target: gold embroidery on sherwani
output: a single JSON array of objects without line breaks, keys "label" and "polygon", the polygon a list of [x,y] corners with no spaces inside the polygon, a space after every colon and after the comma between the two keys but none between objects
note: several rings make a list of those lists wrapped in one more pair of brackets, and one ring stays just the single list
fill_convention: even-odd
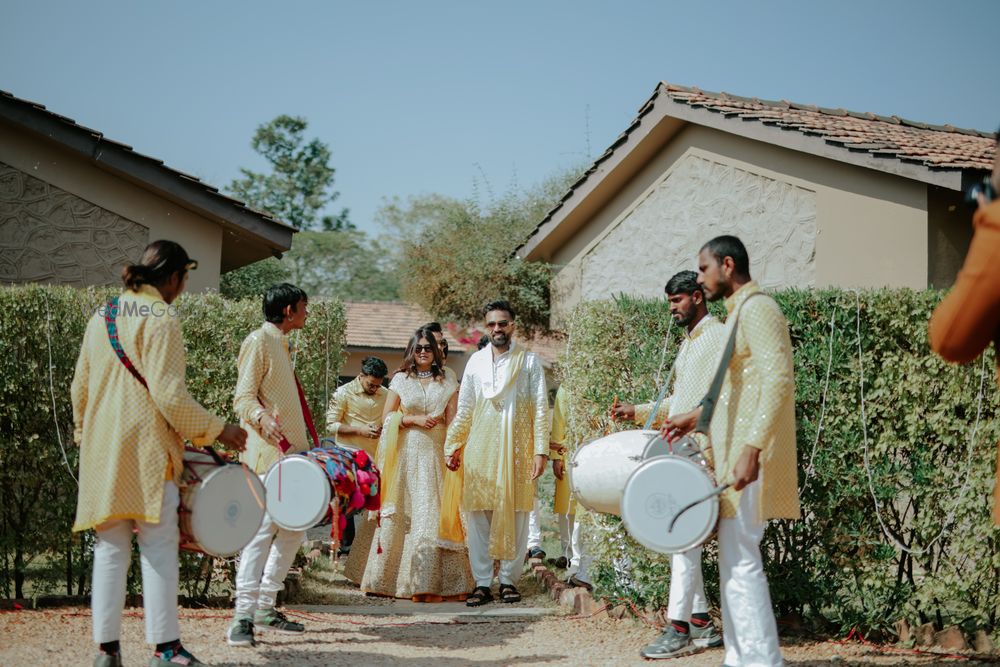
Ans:
[{"label": "gold embroidery on sherwani", "polygon": [[[110,344],[103,316],[100,312],[89,319],[71,387],[76,441],[80,446],[80,483],[74,531],[85,530],[111,520],[128,519],[159,523],[164,479],[178,481],[183,465],[183,437],[196,445],[210,445],[222,431],[225,422],[205,409],[189,395],[186,385],[186,357],[180,321],[153,286],[142,286],[137,292],[127,291],[121,295],[117,324],[120,342],[130,360],[147,381],[148,391],[121,363]],[[140,307],[146,307],[146,315],[138,314]]]},{"label": "gold embroidery on sherwani", "polygon": [[[761,291],[753,280],[738,290],[725,301],[729,313],[725,334],[728,339],[734,319],[733,312],[739,309],[735,347],[712,420],[710,430],[717,480],[728,481],[744,447],[751,446],[760,450],[762,488],[759,518],[800,518],[800,511],[797,486],[794,371],[791,342],[787,322],[776,302],[768,296],[748,297]],[[720,517],[735,518],[741,494],[730,487],[720,498]]]},{"label": "gold embroidery on sherwani", "polygon": [[[515,344],[510,350],[494,359],[491,345],[474,354],[468,362],[459,393],[457,415],[449,428],[445,451],[446,456],[461,449],[465,477],[462,506],[465,511],[495,511],[491,522],[490,553],[494,558],[509,560],[515,558],[513,512],[532,511],[536,486],[531,477],[534,456],[549,454],[548,404],[543,370],[537,356],[529,352],[519,352]],[[504,471],[509,484],[499,474],[503,453],[502,440],[504,410],[509,404],[510,461]],[[525,355],[511,387],[504,392],[509,372],[521,353]]]},{"label": "gold embroidery on sherwani", "polygon": [[[376,529],[361,582],[362,591],[403,598],[426,594],[448,596],[467,593],[474,585],[465,544],[442,541],[438,535],[445,464],[444,447],[446,427],[443,421],[432,429],[412,427],[398,429],[395,463],[387,465],[389,472],[383,476],[383,507],[381,513],[381,526]],[[422,383],[416,378],[397,372],[390,384],[390,389],[400,397],[400,411],[405,415],[423,414],[435,416],[444,415],[447,405],[457,388],[455,381],[449,378]],[[390,429],[385,429],[379,452],[389,448]]]}]

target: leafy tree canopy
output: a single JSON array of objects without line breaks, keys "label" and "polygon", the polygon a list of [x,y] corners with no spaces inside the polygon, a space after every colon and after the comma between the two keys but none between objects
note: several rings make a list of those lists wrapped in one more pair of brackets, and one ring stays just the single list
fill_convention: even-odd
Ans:
[{"label": "leafy tree canopy", "polygon": [[379,211],[379,220],[399,245],[397,270],[402,296],[422,306],[438,318],[459,321],[475,321],[481,319],[481,307],[491,299],[506,298],[515,306],[522,331],[531,332],[548,328],[550,267],[543,262],[524,262],[513,254],[580,174],[577,168],[552,175],[536,186],[510,192],[485,204],[471,200],[463,201],[436,194],[391,201]]}]

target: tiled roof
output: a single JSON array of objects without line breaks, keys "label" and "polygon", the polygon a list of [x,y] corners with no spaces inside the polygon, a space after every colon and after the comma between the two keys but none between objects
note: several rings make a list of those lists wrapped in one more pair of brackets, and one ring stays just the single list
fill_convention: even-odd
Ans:
[{"label": "tiled roof", "polygon": [[[359,347],[404,350],[413,332],[423,324],[433,321],[433,317],[418,305],[402,302],[384,302],[348,301],[345,304],[347,320],[346,342],[348,347]],[[452,323],[442,323],[445,336],[448,340],[450,350],[463,350],[468,353],[474,352],[482,332],[474,327],[465,327]],[[558,333],[547,337],[537,337],[528,341],[520,341],[530,350],[538,354],[548,366],[556,362],[564,347],[563,337]]]},{"label": "tiled roof", "polygon": [[918,165],[936,173],[991,169],[996,151],[996,135],[991,132],[956,128],[950,125],[935,125],[889,116],[806,105],[785,101],[771,101],[713,92],[661,82],[627,128],[567,191],[556,205],[534,229],[528,239],[518,250],[518,254],[537,243],[536,235],[548,233],[547,225],[586,182],[627,142],[663,97],[686,108],[685,119],[690,119],[692,111],[741,120],[823,139],[825,143],[853,154],[863,153],[875,158],[885,159],[887,170],[890,163]]},{"label": "tiled roof", "polygon": [[772,101],[737,96],[726,93],[713,93],[663,82],[659,89],[674,101],[725,115],[821,137],[828,143],[851,150],[864,151],[934,168],[991,170],[996,146],[995,134],[988,132],[956,128],[950,125],[935,125],[889,116],[804,105],[786,101]]},{"label": "tiled roof", "polygon": [[347,319],[347,346],[395,349],[404,349],[414,331],[422,325],[434,320],[429,314],[417,305],[400,302],[371,302],[349,301],[345,303]]},{"label": "tiled roof", "polygon": [[[265,212],[251,208],[241,201],[223,194],[215,187],[203,182],[197,177],[166,166],[162,160],[135,151],[132,146],[110,139],[101,132],[77,123],[72,119],[48,110],[44,105],[17,97],[9,92],[0,90],[0,117],[25,126],[63,143],[80,152],[88,153],[87,158],[103,163],[103,153],[117,151],[135,164],[157,168],[162,175],[175,181],[180,188],[179,193],[191,186],[241,214],[248,214],[266,223],[290,230],[295,229]],[[44,127],[39,126],[32,118],[48,124]]]}]

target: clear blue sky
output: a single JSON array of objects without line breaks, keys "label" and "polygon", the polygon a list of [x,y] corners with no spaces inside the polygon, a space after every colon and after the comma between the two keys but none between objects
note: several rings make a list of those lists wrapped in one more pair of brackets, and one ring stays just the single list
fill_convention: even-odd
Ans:
[{"label": "clear blue sky", "polygon": [[999,1],[711,1],[669,2],[521,1],[493,2],[412,0],[387,2],[211,1],[0,0],[0,88],[34,101],[221,188],[238,174],[238,167],[264,168],[248,144],[256,126],[280,114],[302,115],[310,122],[309,132],[331,146],[341,199],[358,226],[373,232],[372,217],[384,198],[434,192],[468,198],[478,177],[499,193],[600,154],[625,128],[660,80],[716,91],[896,115],[920,121],[992,130],[1000,123]]}]

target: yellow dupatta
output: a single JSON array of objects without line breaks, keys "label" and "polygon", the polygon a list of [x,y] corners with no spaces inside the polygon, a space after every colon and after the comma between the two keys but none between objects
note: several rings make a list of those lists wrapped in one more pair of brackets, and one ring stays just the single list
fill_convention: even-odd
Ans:
[{"label": "yellow dupatta", "polygon": [[517,557],[515,541],[516,534],[515,523],[515,497],[513,479],[514,455],[514,423],[516,403],[513,395],[520,372],[524,365],[525,352],[516,346],[510,351],[511,355],[504,384],[494,395],[484,391],[483,397],[487,400],[503,400],[501,417],[500,450],[497,467],[496,486],[497,509],[493,514],[490,533],[489,553],[502,560],[512,560]]},{"label": "yellow dupatta", "polygon": [[377,464],[381,473],[381,508],[388,508],[395,503],[398,497],[398,436],[403,414],[397,410],[389,415],[384,423],[376,458]]}]

